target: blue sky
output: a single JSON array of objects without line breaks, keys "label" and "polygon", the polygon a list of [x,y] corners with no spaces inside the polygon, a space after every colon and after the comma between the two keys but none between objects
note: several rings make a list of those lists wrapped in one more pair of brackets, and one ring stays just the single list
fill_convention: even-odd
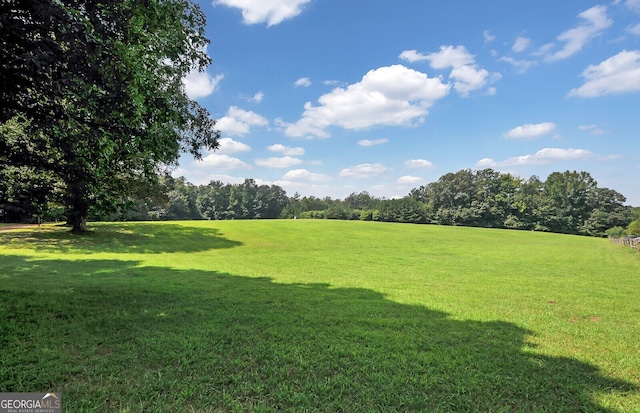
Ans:
[{"label": "blue sky", "polygon": [[283,186],[289,196],[295,194],[343,198],[353,192],[367,191],[376,197],[401,197],[447,173],[465,169],[489,168],[527,178],[535,174],[544,180],[553,171],[577,170],[590,172],[600,186],[615,189],[627,197],[628,205],[640,205],[640,0],[595,1],[573,0],[531,2],[510,0],[433,2],[408,0],[209,0],[199,2],[207,17],[208,53],[214,61],[203,74],[195,72],[183,79],[188,94],[211,112],[222,134],[220,150],[206,154],[200,162],[184,156],[174,174],[199,185],[214,180],[237,184],[250,177],[259,183]]}]

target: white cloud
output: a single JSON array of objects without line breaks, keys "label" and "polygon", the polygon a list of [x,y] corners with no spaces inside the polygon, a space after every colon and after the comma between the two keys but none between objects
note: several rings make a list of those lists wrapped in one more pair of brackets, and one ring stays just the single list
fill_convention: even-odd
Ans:
[{"label": "white cloud", "polygon": [[472,91],[480,89],[487,84],[489,73],[486,69],[480,69],[475,66],[465,65],[466,66],[455,67],[451,72],[450,77],[455,79],[454,85],[454,89],[459,92],[461,96],[466,97]]},{"label": "white cloud", "polygon": [[628,51],[624,50],[616,55],[602,62],[598,65],[592,65],[586,68],[581,75],[587,80],[582,86],[569,92],[568,96],[589,97],[596,97],[604,95],[640,91],[640,50]]},{"label": "white cloud", "polygon": [[305,152],[304,148],[300,147],[291,147],[280,144],[275,144],[267,147],[269,151],[282,153],[284,155],[291,155],[296,156],[303,155],[306,153]]},{"label": "white cloud", "polygon": [[485,44],[492,41],[495,40],[496,36],[492,35],[489,30],[486,30],[483,32]]},{"label": "white cloud", "polygon": [[363,164],[343,169],[338,175],[342,177],[361,179],[370,178],[378,175],[382,173],[391,170],[383,165],[379,163],[374,164]]},{"label": "white cloud", "polygon": [[564,43],[563,47],[553,53],[548,54],[555,46],[549,47],[549,45],[544,45],[550,49],[544,51],[546,61],[555,61],[567,58],[580,51],[584,45],[602,33],[602,31],[610,26],[613,22],[607,15],[607,10],[606,6],[599,5],[586,10],[582,12],[577,16],[585,21],[579,25],[560,34],[557,38],[557,40]]},{"label": "white cloud", "polygon": [[303,6],[311,0],[214,0],[214,5],[223,5],[238,8],[242,10],[243,22],[246,24],[254,24],[266,22],[269,27],[280,23],[283,21],[294,17],[301,13]]},{"label": "white cloud", "polygon": [[525,37],[517,37],[512,48],[513,52],[520,53],[527,49],[530,43],[530,39]]},{"label": "white cloud", "polygon": [[591,135],[598,136],[602,135],[606,133],[604,129],[601,128],[594,124],[590,124],[592,125],[581,125],[577,128],[582,131],[589,131]]},{"label": "white cloud", "polygon": [[640,23],[637,24],[628,28],[627,30],[634,35],[640,36]]},{"label": "white cloud", "polygon": [[278,125],[284,127],[286,136],[295,137],[310,135],[318,137],[329,137],[325,129],[330,126],[339,126],[346,129],[358,130],[377,125],[409,126],[422,121],[428,113],[428,108],[449,93],[450,85],[444,83],[438,78],[430,78],[425,74],[397,64],[369,71],[360,81],[345,88],[336,88],[318,99],[319,106],[313,106],[309,101],[305,105],[305,110],[300,120],[292,124],[279,120]]},{"label": "white cloud", "polygon": [[242,136],[250,132],[250,128],[253,126],[268,126],[268,120],[262,116],[251,111],[246,111],[235,106],[231,106],[228,110],[227,115],[219,119],[216,123],[216,129],[217,129],[226,134]]},{"label": "white cloud", "polygon": [[593,159],[595,156],[590,150],[576,149],[571,148],[567,149],[559,148],[544,148],[532,155],[525,155],[509,158],[503,161],[495,161],[489,158],[480,159],[475,167],[482,168],[509,167],[535,165],[541,165],[573,160],[584,160]]},{"label": "white cloud", "polygon": [[514,128],[504,134],[504,137],[508,139],[528,139],[535,138],[541,136],[546,135],[552,132],[556,127],[555,123],[551,122],[543,122],[545,123],[533,124],[525,124]]},{"label": "white cloud", "polygon": [[625,4],[629,9],[638,13],[640,13],[640,0],[626,0]]},{"label": "white cloud", "polygon": [[537,64],[537,62],[536,61],[526,60],[519,60],[511,57],[505,56],[499,59],[499,61],[503,61],[508,63],[510,64],[517,69],[519,73],[523,73],[531,67]]},{"label": "white cloud", "polygon": [[224,170],[239,169],[251,169],[251,166],[239,159],[234,157],[231,157],[225,154],[209,154],[200,161],[195,162],[194,165],[199,168],[210,168],[215,170],[226,169]]},{"label": "white cloud", "polygon": [[384,144],[389,142],[389,139],[385,138],[380,138],[382,139],[371,140],[365,139],[358,141],[358,145],[365,147],[369,147]]},{"label": "white cloud", "polygon": [[296,170],[291,170],[284,174],[282,179],[286,181],[296,181],[315,182],[319,182],[326,181],[331,179],[330,177],[324,174],[313,173],[305,169],[294,169]]},{"label": "white cloud", "polygon": [[400,177],[396,181],[396,183],[401,185],[408,184],[414,184],[418,183],[422,181],[422,178],[408,175]]},{"label": "white cloud", "polygon": [[451,67],[458,67],[475,63],[474,56],[469,53],[464,46],[441,46],[440,51],[428,54],[423,54],[419,53],[415,50],[408,50],[401,53],[399,57],[410,62],[421,61],[428,60],[434,69],[445,69]]},{"label": "white cloud", "polygon": [[264,94],[261,90],[260,92],[257,92],[250,100],[256,103],[260,103],[263,99],[264,98]]},{"label": "white cloud", "polygon": [[404,165],[409,168],[418,168],[435,169],[436,165],[433,163],[427,160],[421,159],[413,159],[404,162]]},{"label": "white cloud", "polygon": [[297,87],[307,87],[311,86],[312,83],[309,77],[304,77],[295,81],[294,84]]},{"label": "white cloud", "polygon": [[481,68],[476,64],[474,56],[468,52],[464,46],[441,46],[439,52],[428,54],[423,54],[419,53],[415,50],[407,50],[402,52],[399,57],[410,62],[429,60],[432,69],[445,69],[452,68],[449,77],[454,80],[454,88],[461,96],[466,97],[472,91],[483,88],[489,81],[499,79],[500,75],[497,72],[492,75],[485,69]]},{"label": "white cloud", "polygon": [[187,74],[182,80],[187,96],[192,99],[195,99],[207,96],[214,92],[220,81],[224,78],[223,74],[212,76],[206,72],[201,72],[196,69],[194,69]]},{"label": "white cloud", "polygon": [[217,154],[229,154],[241,152],[246,152],[251,151],[252,148],[248,145],[234,140],[228,137],[219,139],[219,147],[216,151]]},{"label": "white cloud", "polygon": [[256,165],[269,168],[288,168],[302,163],[303,161],[297,158],[295,158],[288,156],[283,157],[272,157],[265,159],[256,159],[255,161]]}]

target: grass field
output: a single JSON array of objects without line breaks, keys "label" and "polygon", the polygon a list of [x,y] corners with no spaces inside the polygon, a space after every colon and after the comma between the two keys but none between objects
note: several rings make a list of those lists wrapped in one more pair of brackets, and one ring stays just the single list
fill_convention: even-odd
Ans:
[{"label": "grass field", "polygon": [[180,412],[281,411],[570,412],[640,412],[640,254],[602,239],[543,233],[470,228],[317,220],[283,221],[248,221],[93,224],[89,236],[72,236],[66,228],[52,226],[0,232],[0,392],[62,392],[65,411]]}]

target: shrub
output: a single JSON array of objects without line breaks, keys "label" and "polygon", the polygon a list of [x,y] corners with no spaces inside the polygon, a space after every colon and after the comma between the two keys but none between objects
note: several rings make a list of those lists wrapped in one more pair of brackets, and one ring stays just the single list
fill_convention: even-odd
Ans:
[{"label": "shrub", "polygon": [[626,229],[620,226],[616,226],[606,230],[605,233],[608,237],[621,237],[625,235],[626,235]]}]

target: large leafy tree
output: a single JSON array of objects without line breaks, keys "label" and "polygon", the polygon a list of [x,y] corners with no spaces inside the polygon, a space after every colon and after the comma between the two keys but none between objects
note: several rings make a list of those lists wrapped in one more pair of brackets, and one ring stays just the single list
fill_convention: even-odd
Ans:
[{"label": "large leafy tree", "polygon": [[186,95],[181,79],[192,69],[202,70],[211,62],[204,49],[208,42],[204,34],[205,17],[198,6],[189,0],[100,1],[84,0],[0,0],[0,99],[3,103],[0,113],[0,125],[11,121],[14,129],[21,129],[36,149],[29,151],[20,150],[20,139],[10,139],[4,134],[0,138],[3,163],[0,168],[31,171],[22,180],[18,173],[8,189],[0,194],[5,199],[10,189],[15,193],[30,192],[34,177],[48,176],[51,191],[43,195],[41,184],[37,199],[42,201],[54,197],[67,207],[74,232],[86,231],[86,220],[90,207],[106,212],[115,210],[145,183],[153,182],[162,168],[176,162],[181,152],[188,152],[199,158],[202,148],[217,148],[219,135],[209,113]]}]

